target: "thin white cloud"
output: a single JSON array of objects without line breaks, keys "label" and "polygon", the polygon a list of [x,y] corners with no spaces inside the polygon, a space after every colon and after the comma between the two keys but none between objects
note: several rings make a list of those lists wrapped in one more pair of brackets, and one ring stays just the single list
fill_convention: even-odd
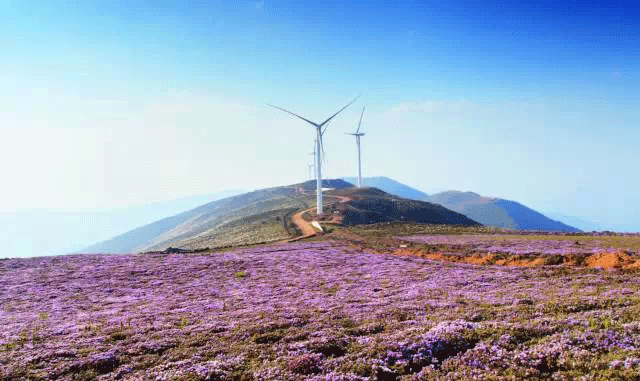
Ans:
[{"label": "thin white cloud", "polygon": [[392,113],[404,113],[408,112],[421,113],[444,113],[448,114],[455,113],[460,113],[464,110],[467,109],[473,105],[470,101],[463,99],[454,101],[446,100],[429,100],[414,102],[404,102],[397,105],[391,109]]},{"label": "thin white cloud", "polygon": [[251,1],[250,4],[257,9],[261,10],[264,9],[264,1],[262,0],[258,1]]}]

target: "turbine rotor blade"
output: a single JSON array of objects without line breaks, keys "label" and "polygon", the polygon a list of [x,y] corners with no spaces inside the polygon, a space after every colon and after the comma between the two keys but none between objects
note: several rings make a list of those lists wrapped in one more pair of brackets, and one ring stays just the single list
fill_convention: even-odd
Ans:
[{"label": "turbine rotor blade", "polygon": [[358,126],[358,128],[356,132],[356,134],[359,132],[361,125],[363,114],[365,110],[365,106],[363,106],[363,108],[360,119]]},{"label": "turbine rotor blade", "polygon": [[350,102],[345,106],[341,109],[326,120],[319,125],[322,126],[328,122],[345,109],[357,100],[360,96],[359,94],[355,99]]},{"label": "turbine rotor blade", "polygon": [[324,134],[330,123],[327,123],[321,131],[321,135],[325,135]]},{"label": "turbine rotor blade", "polygon": [[269,106],[280,110],[286,112],[303,120],[313,125],[314,126],[319,127],[319,125],[303,117],[285,109],[270,104],[266,104]]}]

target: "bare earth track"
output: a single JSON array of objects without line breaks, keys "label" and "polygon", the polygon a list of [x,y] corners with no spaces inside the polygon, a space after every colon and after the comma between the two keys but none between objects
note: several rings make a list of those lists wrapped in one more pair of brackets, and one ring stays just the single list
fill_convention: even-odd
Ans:
[{"label": "bare earth track", "polygon": [[[315,207],[314,207],[296,213],[292,216],[291,221],[298,229],[302,234],[301,236],[292,239],[288,239],[287,242],[293,242],[308,238],[314,237],[318,234],[317,230],[306,220],[302,217],[306,213],[311,214]],[[330,197],[338,199],[340,203],[346,203],[352,200],[351,198],[346,196],[330,195],[323,195],[326,197]],[[332,215],[330,220],[326,221],[322,221],[329,223],[338,224],[342,221],[342,216],[338,215]]]},{"label": "bare earth track", "polygon": [[314,208],[309,208],[311,209],[304,210],[294,214],[291,219],[293,224],[299,229],[303,236],[296,237],[287,241],[292,242],[312,237],[317,234],[316,229],[308,222],[302,217],[303,214],[309,212]]}]

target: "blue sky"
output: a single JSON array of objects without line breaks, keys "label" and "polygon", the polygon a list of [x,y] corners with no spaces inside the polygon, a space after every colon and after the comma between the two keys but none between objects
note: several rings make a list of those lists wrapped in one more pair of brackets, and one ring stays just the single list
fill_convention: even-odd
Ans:
[{"label": "blue sky", "polygon": [[464,2],[438,1],[427,4],[415,1],[304,4],[284,1],[210,2],[80,1],[22,2],[0,1],[0,158],[6,165],[4,172],[5,187],[0,191],[0,212],[37,208],[77,210],[134,205],[230,189],[250,189],[298,182],[307,178],[314,133],[308,125],[264,105],[270,102],[316,120],[324,119],[361,92],[362,98],[333,121],[326,136],[328,177],[355,175],[355,144],[343,133],[354,130],[362,105],[368,106],[363,120],[363,175],[385,175],[429,193],[455,189],[515,200],[542,212],[577,216],[615,229],[640,231],[640,192],[639,117],[639,10],[621,3],[555,2]]}]

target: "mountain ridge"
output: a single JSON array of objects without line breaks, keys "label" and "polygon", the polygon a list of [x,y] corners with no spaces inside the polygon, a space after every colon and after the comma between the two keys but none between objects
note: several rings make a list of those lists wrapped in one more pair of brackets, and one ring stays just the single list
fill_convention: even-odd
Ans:
[{"label": "mountain ridge", "polygon": [[[431,195],[383,176],[363,178],[363,184],[373,186],[398,196],[435,203],[462,214],[485,225],[520,230],[563,231],[572,232],[580,232],[581,230],[560,221],[553,220],[545,215],[515,201],[494,197],[487,197],[471,191],[461,191],[453,190],[441,192]],[[347,181],[352,178],[346,177]]]}]

